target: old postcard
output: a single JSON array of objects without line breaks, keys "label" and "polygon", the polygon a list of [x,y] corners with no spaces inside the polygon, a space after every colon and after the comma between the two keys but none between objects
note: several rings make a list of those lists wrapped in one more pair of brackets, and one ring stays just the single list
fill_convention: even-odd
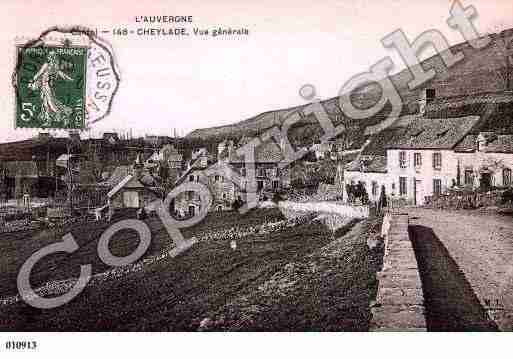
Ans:
[{"label": "old postcard", "polygon": [[[323,332],[319,338],[340,332],[369,332],[366,341],[383,340],[389,332],[492,332],[513,331],[513,3],[509,0],[365,1],[361,0],[291,1],[106,1],[98,2],[5,0],[1,2],[0,161],[0,332],[0,353],[42,353],[55,335],[39,337],[35,333],[122,332],[159,332],[163,341],[178,341],[175,333],[222,332],[226,341],[236,338],[228,332],[294,332],[298,343],[302,332]],[[215,334],[200,334],[189,347],[199,347]],[[242,344],[245,355],[261,338]]]}]

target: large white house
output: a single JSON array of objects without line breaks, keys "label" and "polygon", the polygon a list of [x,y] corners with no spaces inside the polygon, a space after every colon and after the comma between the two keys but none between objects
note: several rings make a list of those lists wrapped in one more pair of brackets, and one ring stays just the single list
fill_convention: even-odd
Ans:
[{"label": "large white house", "polygon": [[[469,116],[454,118],[433,119],[420,116],[405,116],[398,120],[397,124],[375,136],[368,147],[363,150],[356,160],[346,166],[344,180],[345,184],[363,182],[371,201],[378,201],[383,185],[388,197],[402,199],[411,204],[422,205],[429,197],[443,193],[453,187],[474,189],[478,187],[488,188],[493,186],[500,187],[508,187],[512,185],[513,155],[513,135],[479,131],[480,125],[479,116]],[[386,156],[382,156],[379,150],[380,145],[386,148]]]},{"label": "large white house", "polygon": [[479,121],[479,116],[467,116],[465,117],[437,119],[418,117],[405,129],[404,133],[387,145],[387,174],[390,180],[390,193],[394,196],[404,199],[410,204],[423,205],[427,197],[442,193],[452,186],[458,185],[458,159],[454,149],[469,133]]}]

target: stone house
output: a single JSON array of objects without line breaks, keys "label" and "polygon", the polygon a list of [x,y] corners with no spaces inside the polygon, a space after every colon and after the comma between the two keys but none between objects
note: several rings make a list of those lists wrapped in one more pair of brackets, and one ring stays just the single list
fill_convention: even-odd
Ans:
[{"label": "stone house", "polygon": [[[246,202],[246,192],[248,188],[247,164],[243,156],[239,156],[235,153],[237,148],[232,141],[223,141],[218,148],[218,161],[214,164],[210,163],[208,153],[204,151],[193,154],[193,160],[186,171],[177,182],[176,187],[186,181],[191,182],[200,182],[206,185],[212,194],[213,200],[211,211],[221,211],[231,209],[234,201],[238,199]],[[289,169],[279,169],[278,164],[283,159],[280,147],[272,141],[268,141],[257,147],[254,155],[255,183],[253,184],[260,196],[265,195],[269,198],[273,193],[289,188],[290,184],[290,178]],[[192,215],[200,209],[200,199],[198,194],[193,192],[185,192],[178,195],[174,201],[175,210],[182,215]],[[244,139],[239,141],[240,145],[251,139]]]},{"label": "stone house", "polygon": [[480,132],[480,133],[467,135],[459,145],[455,149],[455,153],[458,169],[457,184],[460,186],[474,188],[481,187],[485,188],[493,186],[498,187],[509,187],[513,185],[512,170],[513,172],[513,135],[509,134],[496,134],[492,132]]},{"label": "stone house", "polygon": [[369,201],[374,202],[378,201],[381,194],[382,186],[385,186],[385,195],[389,195],[392,193],[393,179],[388,175],[386,146],[394,141],[404,135],[410,125],[416,118],[416,116],[404,116],[399,118],[388,128],[362,141],[361,148],[356,150],[344,151],[344,153],[352,154],[357,156],[351,162],[347,163],[344,169],[344,199],[348,198],[346,187],[347,185],[354,184],[361,182],[364,186],[368,195]]},{"label": "stone house", "polygon": [[376,202],[378,201],[381,194],[381,188],[384,184],[386,189],[390,187],[389,177],[387,174],[387,162],[385,156],[373,155],[363,155],[357,157],[355,160],[346,165],[344,172],[344,177],[343,198],[347,200],[348,196],[346,189],[346,185],[355,184],[362,182],[367,192],[369,201]]},{"label": "stone house", "polygon": [[5,200],[13,198],[20,201],[25,193],[33,197],[39,197],[39,184],[40,178],[36,162],[34,161],[7,161],[0,164],[0,174],[2,177],[3,190],[4,190],[3,196]]},{"label": "stone house", "polygon": [[114,209],[128,208],[133,209],[146,208],[150,210],[152,202],[159,199],[161,196],[157,181],[145,168],[141,156],[139,156],[133,166],[120,166],[116,168],[110,178],[99,185],[103,188],[111,188],[107,194],[108,204]]},{"label": "stone house", "polygon": [[126,208],[131,209],[148,208],[154,201],[159,199],[158,193],[154,189],[143,184],[137,176],[133,175],[128,175],[116,186],[107,193],[108,202],[112,207],[114,209],[119,209]]}]

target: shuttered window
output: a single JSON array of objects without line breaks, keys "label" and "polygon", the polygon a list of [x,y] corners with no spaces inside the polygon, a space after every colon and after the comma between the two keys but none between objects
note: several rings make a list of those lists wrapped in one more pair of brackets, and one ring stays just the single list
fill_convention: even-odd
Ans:
[{"label": "shuttered window", "polygon": [[473,185],[473,170],[470,169],[466,169],[464,173],[465,181],[465,186],[466,184],[468,186]]},{"label": "shuttered window", "polygon": [[507,168],[504,168],[503,171],[503,186],[511,186],[512,184],[512,173],[511,169]]},{"label": "shuttered window", "polygon": [[421,153],[414,153],[414,166],[417,167],[421,167],[422,165],[422,158]]},{"label": "shuttered window", "polygon": [[403,196],[407,195],[407,178],[405,177],[399,177],[399,195]]},{"label": "shuttered window", "polygon": [[439,196],[441,194],[442,190],[442,188],[441,179],[434,179],[433,182],[433,189],[434,195]]},{"label": "shuttered window", "polygon": [[406,153],[405,151],[401,151],[400,153],[399,151],[399,164],[401,168],[406,168],[407,166],[407,160]]},{"label": "shuttered window", "polygon": [[433,168],[436,169],[441,169],[442,165],[442,156],[440,152],[437,152],[433,153]]}]

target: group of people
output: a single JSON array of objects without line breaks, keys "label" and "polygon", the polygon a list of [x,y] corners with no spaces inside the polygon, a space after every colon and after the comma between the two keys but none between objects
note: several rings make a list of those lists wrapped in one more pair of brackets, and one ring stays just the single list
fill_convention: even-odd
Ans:
[{"label": "group of people", "polygon": [[[347,202],[351,204],[355,203],[358,198],[363,206],[369,204],[369,197],[365,185],[362,181],[357,181],[359,182],[355,184],[352,180],[350,184],[346,184]],[[382,185],[380,191],[379,199],[375,204],[380,211],[383,208],[388,206],[387,200],[386,189],[384,185]]]},{"label": "group of people", "polygon": [[356,185],[353,180],[351,183],[346,184],[346,188],[347,198],[348,203],[355,203],[356,199],[360,199],[362,205],[366,205],[367,204],[369,199],[367,191],[362,181],[358,181]]}]

